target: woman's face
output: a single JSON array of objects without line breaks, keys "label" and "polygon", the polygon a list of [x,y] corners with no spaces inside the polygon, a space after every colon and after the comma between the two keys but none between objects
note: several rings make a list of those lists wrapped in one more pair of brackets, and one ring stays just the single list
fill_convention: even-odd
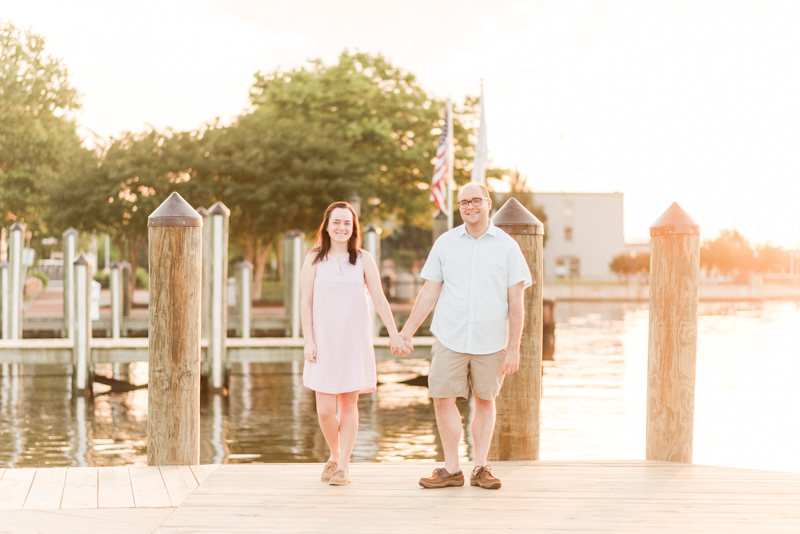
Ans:
[{"label": "woman's face", "polygon": [[327,230],[332,241],[346,244],[349,240],[353,233],[353,216],[349,209],[345,208],[337,208],[332,211]]}]

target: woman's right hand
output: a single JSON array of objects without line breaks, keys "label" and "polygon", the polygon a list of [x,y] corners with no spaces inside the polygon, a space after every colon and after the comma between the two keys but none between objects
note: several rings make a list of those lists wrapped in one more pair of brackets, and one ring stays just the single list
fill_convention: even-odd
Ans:
[{"label": "woman's right hand", "polygon": [[309,342],[304,344],[304,357],[305,361],[310,362],[316,362],[316,346],[314,342]]}]

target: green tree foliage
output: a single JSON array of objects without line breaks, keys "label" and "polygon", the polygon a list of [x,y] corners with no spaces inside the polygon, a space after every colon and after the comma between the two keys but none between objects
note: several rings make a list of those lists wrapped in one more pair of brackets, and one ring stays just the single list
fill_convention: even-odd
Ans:
[{"label": "green tree foliage", "polygon": [[627,281],[630,276],[637,275],[647,275],[650,271],[650,257],[649,253],[644,253],[632,254],[628,252],[614,256],[609,264],[610,270],[622,280]]},{"label": "green tree foliage", "polygon": [[715,239],[704,242],[701,248],[700,265],[708,273],[716,272],[724,276],[745,277],[751,272],[770,273],[787,272],[790,264],[789,252],[779,247],[765,245],[755,249],[749,243],[738,231],[725,229],[721,231],[719,236]]},{"label": "green tree foliage", "polygon": [[83,151],[70,113],[79,107],[77,92],[70,85],[67,71],[60,61],[45,54],[44,39],[30,31],[21,31],[8,22],[0,22],[0,213],[3,223],[16,220],[23,221],[35,232],[39,229],[45,207],[48,188],[62,176],[85,163],[87,154]]}]

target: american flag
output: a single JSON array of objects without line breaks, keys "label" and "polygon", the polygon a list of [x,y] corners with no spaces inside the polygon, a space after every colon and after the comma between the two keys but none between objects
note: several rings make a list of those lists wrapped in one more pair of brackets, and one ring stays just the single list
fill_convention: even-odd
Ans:
[{"label": "american flag", "polygon": [[446,112],[442,127],[442,132],[440,138],[440,143],[437,149],[436,158],[430,196],[436,207],[443,212],[447,212],[447,201],[446,203],[449,156],[448,122],[450,118]]}]

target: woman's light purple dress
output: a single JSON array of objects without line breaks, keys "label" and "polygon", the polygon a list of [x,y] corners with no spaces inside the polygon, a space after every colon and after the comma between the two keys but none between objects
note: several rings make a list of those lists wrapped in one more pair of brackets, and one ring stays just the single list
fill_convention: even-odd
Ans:
[{"label": "woman's light purple dress", "polygon": [[315,362],[304,362],[303,382],[306,387],[318,392],[332,394],[351,392],[367,393],[375,390],[377,383],[376,367],[364,271],[360,252],[355,265],[351,264],[348,256],[339,261],[330,255],[316,264],[312,306],[312,319],[314,339],[317,349]]}]

